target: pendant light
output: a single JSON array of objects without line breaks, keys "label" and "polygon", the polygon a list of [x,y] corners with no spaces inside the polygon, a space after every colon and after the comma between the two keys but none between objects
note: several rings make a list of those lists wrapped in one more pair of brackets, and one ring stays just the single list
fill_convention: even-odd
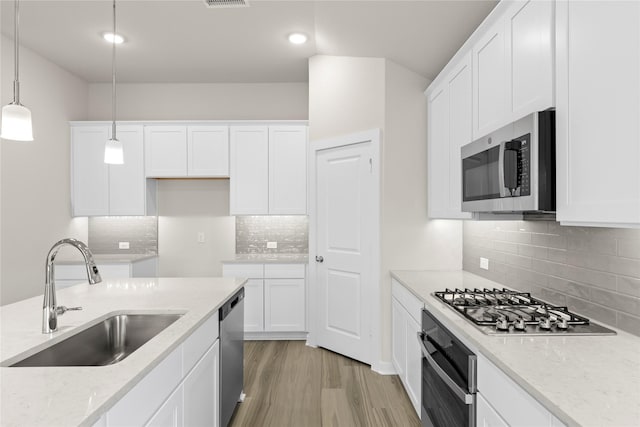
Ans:
[{"label": "pendant light", "polygon": [[13,84],[13,102],[7,105],[2,108],[2,122],[0,134],[0,138],[19,141],[33,141],[32,123],[30,110],[24,106],[20,104],[19,65],[19,0],[15,0],[14,15],[14,66],[15,78]]},{"label": "pendant light", "polygon": [[[115,40],[112,44],[112,131],[111,138],[106,142],[105,147],[104,162],[107,164],[124,164],[124,152],[122,143],[117,139],[116,130],[116,55],[116,44]],[[113,0],[113,34],[116,35],[116,0]]]}]

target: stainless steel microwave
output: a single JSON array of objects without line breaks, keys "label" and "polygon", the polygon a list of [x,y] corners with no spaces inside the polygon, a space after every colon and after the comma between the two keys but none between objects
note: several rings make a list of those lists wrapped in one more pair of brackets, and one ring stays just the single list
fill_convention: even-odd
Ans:
[{"label": "stainless steel microwave", "polygon": [[466,212],[489,213],[539,213],[554,212],[556,199],[555,186],[555,111],[545,111],[531,114],[467,145],[461,147],[462,177],[462,210]]}]

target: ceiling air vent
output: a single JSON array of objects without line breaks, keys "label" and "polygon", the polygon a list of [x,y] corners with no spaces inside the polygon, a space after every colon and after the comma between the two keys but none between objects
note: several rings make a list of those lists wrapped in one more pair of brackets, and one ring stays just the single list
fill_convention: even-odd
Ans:
[{"label": "ceiling air vent", "polygon": [[249,7],[249,0],[204,0],[204,2],[208,7],[213,8],[230,8]]}]

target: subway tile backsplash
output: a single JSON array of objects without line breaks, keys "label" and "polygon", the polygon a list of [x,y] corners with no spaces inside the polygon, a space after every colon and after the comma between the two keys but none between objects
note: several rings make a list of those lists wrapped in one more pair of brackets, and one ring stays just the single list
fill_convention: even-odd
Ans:
[{"label": "subway tile backsplash", "polygon": [[[308,253],[308,216],[275,216],[236,216],[236,254],[268,253],[299,254]],[[267,248],[267,242],[277,242],[277,249]]]},{"label": "subway tile backsplash", "polygon": [[[88,246],[94,254],[158,254],[158,221],[156,216],[124,216],[122,217],[90,217],[88,221]],[[119,242],[129,242],[129,249],[119,249]]]},{"label": "subway tile backsplash", "polygon": [[[640,336],[640,230],[584,227],[565,227],[556,222],[542,221],[464,221],[463,269],[511,287],[529,292],[540,298],[556,305],[565,305],[580,314]],[[479,269],[480,257],[489,258],[489,270]]]}]

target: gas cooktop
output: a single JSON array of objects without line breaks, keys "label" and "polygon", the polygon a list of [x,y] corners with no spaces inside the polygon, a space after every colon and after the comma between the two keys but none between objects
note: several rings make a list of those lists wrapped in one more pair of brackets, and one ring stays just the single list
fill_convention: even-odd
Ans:
[{"label": "gas cooktop", "polygon": [[442,301],[485,333],[489,335],[501,335],[506,334],[525,335],[615,335],[616,332],[569,311],[567,307],[555,306],[534,298],[528,293],[511,290],[506,288],[500,289],[459,289],[436,292],[433,295]]}]

